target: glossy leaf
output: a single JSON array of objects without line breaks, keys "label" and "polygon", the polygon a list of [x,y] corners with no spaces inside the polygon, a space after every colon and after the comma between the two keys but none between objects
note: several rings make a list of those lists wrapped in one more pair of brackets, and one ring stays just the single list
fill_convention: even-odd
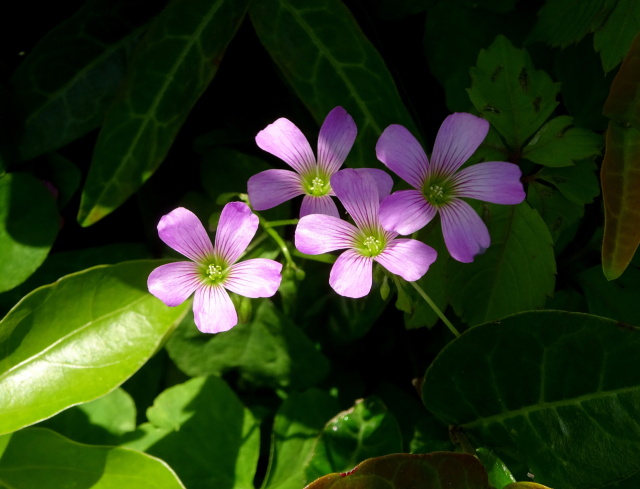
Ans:
[{"label": "glossy leaf", "polygon": [[556,267],[552,246],[552,239],[546,226],[540,215],[525,202],[516,206],[505,206],[490,204],[481,204],[477,206],[489,230],[492,242],[487,251],[482,255],[476,256],[473,263],[466,264],[450,261],[451,280],[449,284],[449,292],[452,304],[457,314],[470,325],[475,325],[491,320],[495,320],[517,312],[543,307],[547,297],[551,295],[554,287]]},{"label": "glossy leaf", "polygon": [[358,463],[368,458],[394,453],[402,451],[402,440],[398,424],[394,416],[377,397],[373,396],[366,399],[357,401],[354,407],[337,415],[327,423],[316,444],[306,470],[307,479],[312,480],[333,472],[345,472],[351,470]]},{"label": "glossy leaf", "polygon": [[261,41],[277,65],[287,81],[318,123],[322,122],[330,110],[337,106],[342,106],[351,114],[358,128],[358,137],[347,161],[347,165],[360,167],[369,166],[376,161],[375,143],[382,132],[390,123],[401,124],[418,134],[408,113],[400,98],[394,82],[381,57],[369,40],[365,37],[347,7],[338,0],[321,0],[310,3],[304,0],[256,0],[251,2],[249,11],[252,22]]},{"label": "glossy leaf", "polygon": [[185,312],[189,303],[171,309],[147,292],[146,281],[149,274],[161,261],[146,260],[121,263],[117,265],[98,267],[64,277],[53,284],[39,288],[24,298],[0,323],[0,433],[6,433],[47,418],[68,407],[93,400],[113,390],[140,368],[157,349]]},{"label": "glossy leaf", "polygon": [[193,106],[209,84],[217,70],[221,57],[245,14],[247,1],[210,0],[173,0],[154,22],[136,50],[118,96],[110,108],[97,142],[91,166],[83,192],[78,219],[82,227],[91,225],[118,207],[148,179],[164,159],[177,133]]},{"label": "glossy leaf", "polygon": [[30,428],[0,437],[0,485],[13,488],[32,489],[72,487],[82,489],[184,489],[183,485],[169,466],[161,460],[140,452],[124,448],[86,445],[74,442],[46,429],[38,428]]},{"label": "glossy leaf", "polygon": [[528,482],[514,482],[502,488],[504,489],[552,489],[548,487],[538,483],[532,482],[526,481]]},{"label": "glossy leaf", "polygon": [[620,63],[632,44],[634,38],[640,30],[640,3],[634,0],[618,0],[615,5],[608,18],[605,25],[595,32],[594,37],[594,46],[596,51],[600,53],[603,68],[605,73],[610,71]]},{"label": "glossy leaf", "polygon": [[459,489],[491,489],[487,479],[486,473],[477,458],[471,455],[447,452],[438,452],[425,455],[395,454],[366,460],[351,471],[347,473],[327,475],[309,485],[304,489],[403,489],[417,487],[424,489],[454,488]]},{"label": "glossy leaf", "polygon": [[635,40],[612,84],[609,96],[604,107],[604,114],[611,119],[606,136],[606,149],[601,170],[601,180],[605,214],[605,229],[602,250],[603,273],[610,280],[616,279],[623,273],[633,256],[640,242],[640,154],[640,115],[637,110],[640,103],[640,34]]},{"label": "glossy leaf", "polygon": [[573,126],[573,119],[569,116],[559,116],[544,124],[525,146],[522,154],[523,158],[544,166],[553,167],[564,167],[573,165],[578,161],[599,154],[602,147],[602,138],[597,134],[586,129]]},{"label": "glossy leaf", "polygon": [[468,90],[469,96],[476,110],[493,125],[502,136],[508,147],[514,151],[519,152],[531,136],[541,127],[557,106],[556,97],[560,86],[552,81],[544,71],[535,69],[527,52],[516,48],[503,36],[498,36],[489,48],[481,50],[475,67],[471,68],[472,85]]},{"label": "glossy leaf", "polygon": [[476,450],[476,454],[487,471],[489,482],[491,486],[498,489],[502,489],[507,486],[516,481],[504,462],[497,457],[494,452],[484,447],[481,447]]},{"label": "glossy leaf", "polygon": [[260,440],[259,425],[249,410],[245,408],[235,394],[222,379],[215,377],[199,377],[169,388],[159,395],[151,408],[147,412],[149,423],[142,424],[137,432],[130,434],[124,446],[141,450],[159,457],[168,462],[190,489],[214,488],[219,489],[243,489],[253,487],[253,479],[258,459]]},{"label": "glossy leaf", "polygon": [[249,323],[242,323],[225,333],[214,335],[204,335],[195,328],[192,318],[187,317],[167,344],[167,352],[181,370],[191,376],[213,374],[217,375],[236,370],[245,381],[260,386],[302,388],[311,386],[323,378],[328,369],[328,363],[325,357],[317,351],[305,334],[266,299],[253,304],[255,308],[254,316]]},{"label": "glossy leaf", "polygon": [[55,239],[59,226],[59,218],[53,197],[44,184],[29,175],[20,173],[0,174],[0,258],[0,293],[9,290],[25,281],[45,260]]},{"label": "glossy leaf", "polygon": [[338,410],[338,401],[322,390],[313,389],[300,394],[293,393],[285,400],[276,413],[272,434],[270,459],[268,469],[262,485],[262,489],[301,489],[307,482],[305,472],[305,467],[313,451],[317,438],[322,431],[327,421],[333,417]]},{"label": "glossy leaf", "polygon": [[90,0],[77,13],[47,34],[21,64],[11,78],[17,101],[24,118],[24,125],[19,150],[21,159],[30,159],[43,153],[57,149],[78,138],[99,126],[125,72],[128,57],[139,38],[147,20],[157,13],[163,2],[148,3],[143,0],[128,1]]},{"label": "glossy leaf", "polygon": [[630,476],[639,470],[640,429],[636,421],[640,415],[640,371],[637,367],[640,350],[640,330],[598,316],[552,311],[523,313],[470,329],[443,349],[427,371],[422,389],[422,396],[427,408],[444,422],[458,426],[474,443],[494,449],[497,455],[517,458],[526,467],[523,472],[514,473],[515,479],[526,480],[526,470],[535,475],[537,482],[553,487],[584,489],[600,487]]}]

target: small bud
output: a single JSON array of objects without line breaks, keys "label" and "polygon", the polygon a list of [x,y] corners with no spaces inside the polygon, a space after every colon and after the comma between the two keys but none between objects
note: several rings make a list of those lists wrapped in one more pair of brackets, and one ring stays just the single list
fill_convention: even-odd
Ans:
[{"label": "small bud", "polygon": [[390,286],[388,282],[388,278],[386,274],[385,275],[382,282],[380,286],[380,293],[381,297],[383,300],[387,300],[390,294]]}]

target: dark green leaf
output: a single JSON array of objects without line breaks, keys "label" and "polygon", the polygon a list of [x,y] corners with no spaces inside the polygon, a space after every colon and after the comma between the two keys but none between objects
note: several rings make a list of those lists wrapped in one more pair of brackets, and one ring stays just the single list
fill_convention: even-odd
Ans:
[{"label": "dark green leaf", "polygon": [[283,403],[276,414],[272,435],[271,453],[268,470],[261,489],[301,489],[307,482],[305,474],[305,467],[312,453],[318,436],[327,422],[338,410],[338,404],[336,400],[323,391],[313,389],[300,394],[291,394]]},{"label": "dark green leaf", "polygon": [[356,167],[371,166],[375,160],[375,143],[386,126],[393,123],[404,125],[417,134],[411,118],[401,100],[393,80],[380,55],[366,37],[345,5],[338,0],[318,0],[311,3],[305,0],[253,0],[250,5],[251,20],[260,39],[288,82],[318,123],[322,122],[330,110],[337,106],[342,106],[352,115],[360,133],[346,163]]},{"label": "dark green leaf", "polygon": [[[230,192],[247,193],[247,180],[257,173],[272,168],[264,160],[227,148],[215,148],[204,154],[201,169],[201,179],[202,185],[209,196],[215,200],[222,194]],[[222,173],[225,178],[220,178]]]},{"label": "dark green leaf", "polygon": [[544,168],[535,175],[536,180],[542,180],[553,184],[569,201],[582,205],[592,202],[595,197],[599,195],[600,189],[598,178],[595,172],[597,168],[595,164],[592,160],[577,161],[574,166],[559,168]]},{"label": "dark green leaf", "polygon": [[158,11],[163,2],[147,2],[143,0],[90,0],[73,16],[58,26],[43,38],[14,73],[11,80],[19,106],[24,115],[24,128],[19,149],[21,159],[28,159],[61,147],[99,126],[123,76],[129,54],[137,42],[144,27],[144,23]]},{"label": "dark green leaf", "polygon": [[0,437],[0,485],[10,488],[31,489],[57,488],[128,489],[184,489],[183,485],[169,466],[161,460],[136,451],[124,448],[93,446],[76,443],[48,430],[39,428],[31,428]]},{"label": "dark green leaf", "polygon": [[514,473],[517,479],[526,480],[526,470],[535,475],[535,480],[551,487],[584,489],[600,487],[632,475],[640,469],[640,428],[636,420],[640,415],[640,370],[637,365],[640,354],[640,330],[614,321],[584,314],[549,311],[523,313],[471,329],[445,347],[427,371],[422,391],[425,406],[444,422],[458,426],[471,440],[494,450],[502,459],[504,455],[518,459],[525,466],[524,473]]},{"label": "dark green leaf", "polygon": [[215,377],[199,377],[168,389],[158,396],[154,404],[147,412],[149,423],[142,425],[137,432],[130,434],[124,446],[141,450],[159,457],[168,462],[190,489],[241,489],[253,487],[253,479],[258,459],[260,439],[259,426],[251,412],[245,408],[235,394],[222,379]]},{"label": "dark green leaf", "polygon": [[610,71],[620,63],[632,44],[634,38],[640,30],[640,3],[635,0],[616,0],[615,7],[608,18],[606,22],[594,35],[594,46],[596,51],[600,53],[603,68],[605,73]]},{"label": "dark green leaf", "polygon": [[451,303],[459,316],[470,325],[474,325],[493,320],[518,312],[542,307],[546,299],[553,292],[556,268],[552,245],[552,239],[546,226],[539,214],[525,203],[514,206],[504,206],[492,204],[473,204],[482,210],[482,215],[491,235],[492,244],[484,254],[476,257],[473,263],[466,264],[450,261],[451,282],[448,286],[451,299]]},{"label": "dark green leaf", "polygon": [[148,179],[164,159],[177,133],[195,103],[213,78],[226,47],[234,35],[246,11],[247,0],[173,0],[154,22],[136,50],[118,96],[110,108],[97,142],[91,167],[83,192],[78,221],[83,226],[91,225],[118,207]]},{"label": "dark green leaf", "polygon": [[164,262],[147,260],[98,267],[64,277],[52,285],[41,287],[24,298],[0,323],[0,433],[6,433],[47,418],[73,405],[93,400],[110,392],[140,368],[157,349],[188,307],[189,302],[171,309],[147,292],[146,282],[149,272]]},{"label": "dark green leaf", "polygon": [[267,300],[261,300],[256,306],[254,317],[250,323],[239,324],[229,331],[215,335],[205,335],[196,330],[192,318],[188,315],[167,344],[167,349],[171,357],[181,370],[189,375],[221,374],[236,369],[243,379],[258,386],[300,388],[311,386],[320,380],[327,373],[328,363],[324,356],[318,352],[308,338]]},{"label": "dark green leaf", "polygon": [[406,489],[410,488],[431,489],[451,488],[460,489],[491,489],[487,479],[487,474],[477,458],[471,455],[445,452],[423,455],[395,454],[366,460],[349,473],[343,474],[333,474],[325,476],[311,484],[304,489]]},{"label": "dark green leaf", "polygon": [[14,173],[0,176],[0,258],[0,292],[10,290],[23,282],[44,262],[55,239],[59,226],[59,218],[53,197],[43,183],[26,174]]},{"label": "dark green leaf", "polygon": [[560,86],[552,81],[544,71],[535,69],[527,52],[514,47],[509,40],[502,36],[498,36],[488,49],[480,51],[476,66],[471,69],[472,85],[468,92],[475,109],[494,126],[504,139],[508,147],[515,151],[519,152],[528,140],[543,124],[551,114],[557,105],[556,97]]},{"label": "dark green leaf", "polygon": [[366,399],[357,401],[354,407],[337,415],[327,423],[316,444],[306,470],[307,479],[312,480],[333,472],[345,472],[353,469],[355,465],[368,458],[399,452],[403,449],[400,431],[395,417],[391,414],[377,397],[373,396]]}]

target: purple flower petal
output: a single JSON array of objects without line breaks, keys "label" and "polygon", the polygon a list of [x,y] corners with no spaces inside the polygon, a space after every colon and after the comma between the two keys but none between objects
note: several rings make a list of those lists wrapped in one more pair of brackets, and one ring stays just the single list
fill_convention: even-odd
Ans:
[{"label": "purple flower petal", "polygon": [[304,189],[301,182],[301,176],[293,171],[277,169],[270,169],[256,174],[249,178],[248,183],[248,193],[251,204],[255,210],[260,211],[272,208],[299,195],[304,194]]},{"label": "purple flower petal", "polygon": [[435,260],[437,256],[437,252],[432,248],[420,241],[412,239],[396,239],[388,243],[384,251],[374,259],[390,272],[400,276],[404,279],[411,282],[419,279],[428,271],[429,267]]},{"label": "purple flower petal", "polygon": [[241,202],[230,202],[224,206],[219,221],[215,238],[215,251],[226,261],[228,265],[235,263],[247,247],[257,231],[259,220],[257,216],[251,212],[250,208],[245,204]]},{"label": "purple flower petal", "polygon": [[318,167],[329,175],[331,175],[340,169],[353,145],[357,134],[357,128],[351,116],[341,107],[335,107],[326,117],[320,130],[318,141]]},{"label": "purple flower petal", "polygon": [[320,214],[327,215],[339,218],[339,213],[335,203],[330,195],[320,196],[314,196],[306,195],[303,199],[300,211],[300,217],[315,214]]},{"label": "purple flower petal", "polygon": [[380,202],[390,194],[393,186],[393,179],[384,171],[379,169],[369,168],[360,168],[355,171],[369,174],[375,182],[378,192],[379,200]]},{"label": "purple flower petal", "polygon": [[159,266],[151,272],[148,278],[147,284],[149,292],[159,299],[168,306],[174,307],[184,302],[196,289],[202,285],[202,278],[198,269],[198,265],[193,262],[175,262]]},{"label": "purple flower petal", "polygon": [[193,307],[195,324],[202,333],[217,333],[229,330],[238,323],[238,319],[237,314],[234,306],[226,290],[221,286],[206,286],[198,289],[195,295]]},{"label": "purple flower petal", "polygon": [[255,139],[258,146],[262,149],[281,159],[302,175],[315,171],[316,165],[316,159],[306,137],[304,135],[295,124],[285,118],[280,118],[258,133]]},{"label": "purple flower petal", "polygon": [[376,146],[376,152],[378,159],[386,165],[391,170],[416,189],[420,190],[426,178],[429,166],[428,160],[423,148],[413,135],[403,126],[394,124],[387,127],[378,140]]},{"label": "purple flower petal", "polygon": [[393,232],[403,235],[408,235],[422,228],[434,218],[437,212],[436,208],[427,202],[425,198],[421,192],[417,190],[403,190],[394,193],[385,199],[380,206],[379,216],[382,227],[387,230]]},{"label": "purple flower petal", "polygon": [[376,182],[370,174],[362,169],[343,169],[333,175],[331,179],[331,185],[333,190],[355,222],[358,227],[362,230],[376,229],[379,224],[378,213],[380,204]]},{"label": "purple flower petal", "polygon": [[350,249],[341,254],[336,261],[331,269],[329,282],[332,288],[339,294],[346,297],[355,298],[365,297],[370,291],[372,283],[372,270],[373,258],[363,256],[354,250]]},{"label": "purple flower petal", "polygon": [[192,260],[200,263],[208,259],[213,254],[213,248],[209,237],[205,229],[199,219],[190,211],[184,208],[178,207],[168,214],[162,217],[157,227],[159,236],[166,244],[183,255]]},{"label": "purple flower petal", "polygon": [[325,253],[339,249],[350,248],[354,246],[356,237],[358,233],[357,228],[348,222],[335,217],[319,214],[313,214],[302,217],[299,221],[295,233],[295,246],[300,252],[313,255]]},{"label": "purple flower petal", "polygon": [[458,261],[465,263],[469,263],[473,261],[475,255],[482,253],[490,246],[490,237],[487,227],[470,205],[463,201],[455,198],[453,201],[440,208],[442,227],[445,243],[451,256]]},{"label": "purple flower petal", "polygon": [[437,134],[431,158],[431,172],[446,175],[451,175],[473,154],[485,138],[489,129],[489,124],[486,120],[467,113],[455,113],[448,116],[442,124]]},{"label": "purple flower petal", "polygon": [[517,204],[523,201],[526,196],[520,178],[522,174],[520,169],[517,165],[506,162],[486,162],[470,166],[457,173],[453,178],[456,194],[462,197],[466,197],[499,204]]},{"label": "purple flower petal", "polygon": [[282,264],[270,259],[257,258],[244,261],[232,265],[228,276],[224,283],[224,287],[231,291],[243,296],[252,298],[267,297],[273,296],[279,288],[282,278],[281,274]]}]

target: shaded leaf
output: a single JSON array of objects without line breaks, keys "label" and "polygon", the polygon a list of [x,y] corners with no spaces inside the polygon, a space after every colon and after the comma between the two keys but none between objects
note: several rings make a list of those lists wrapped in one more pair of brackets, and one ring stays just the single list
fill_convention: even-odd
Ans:
[{"label": "shaded leaf", "polygon": [[525,203],[514,206],[507,206],[473,203],[481,210],[481,214],[489,230],[492,241],[491,245],[483,255],[476,256],[473,263],[466,264],[450,261],[451,278],[448,286],[451,302],[457,314],[468,324],[473,325],[496,319],[518,312],[542,307],[546,299],[553,292],[556,268],[552,245],[552,239],[546,226],[539,214]]},{"label": "shaded leaf", "polygon": [[[444,422],[458,426],[472,440],[495,451],[498,456],[518,459],[535,477],[537,482],[553,487],[584,489],[600,487],[631,475],[639,470],[640,430],[637,420],[640,415],[640,371],[637,367],[640,353],[640,330],[603,318],[583,314],[552,311],[541,311],[520,314],[470,329],[444,348],[426,372],[422,393],[426,407]],[[526,480],[526,473],[514,473],[517,479]]]},{"label": "shaded leaf", "polygon": [[149,272],[164,261],[145,260],[98,267],[64,277],[52,285],[42,287],[27,295],[0,323],[0,433],[6,433],[47,418],[68,407],[95,399],[110,392],[138,370],[156,350],[186,310],[188,303],[171,309],[147,292],[146,283]]},{"label": "shaded leaf", "polygon": [[595,197],[599,195],[600,191],[599,181],[595,172],[597,168],[595,164],[591,159],[577,162],[574,166],[559,168],[544,168],[535,175],[536,180],[542,180],[553,184],[562,194],[565,197],[572,202],[582,205],[592,202]]},{"label": "shaded leaf", "polygon": [[620,63],[632,44],[634,38],[640,30],[640,4],[635,0],[616,0],[614,9],[610,14],[605,24],[594,33],[594,46],[596,51],[600,53],[603,68],[605,73],[610,71]]},{"label": "shaded leaf", "polygon": [[25,281],[45,260],[55,239],[59,226],[59,218],[52,195],[43,183],[26,174],[18,173],[0,175],[0,258],[0,293],[9,290]]},{"label": "shaded leaf", "polygon": [[138,449],[159,457],[168,462],[190,489],[214,488],[219,489],[243,489],[252,487],[259,453],[260,436],[258,424],[251,412],[245,408],[235,394],[222,379],[215,377],[199,377],[167,389],[157,397],[152,407],[147,410],[148,423],[141,425],[137,432],[129,434],[123,446]]},{"label": "shaded leaf", "polygon": [[78,219],[81,226],[89,226],[114,210],[142,185],[162,162],[179,130],[193,106],[209,84],[217,70],[221,58],[245,13],[247,1],[209,0],[173,0],[154,22],[136,50],[118,96],[110,108],[97,142],[91,166],[83,192]]},{"label": "shaded leaf", "polygon": [[312,480],[333,472],[344,472],[352,469],[355,465],[368,458],[399,452],[402,450],[402,441],[399,427],[395,418],[377,397],[373,396],[366,399],[357,401],[354,407],[337,415],[327,423],[314,448],[313,454],[309,460],[306,472],[307,479]]},{"label": "shaded leaf", "polygon": [[183,485],[168,465],[161,460],[139,452],[125,448],[93,446],[76,443],[48,430],[40,428],[30,428],[0,437],[0,484],[21,489],[35,489],[72,487],[80,489],[170,489],[184,489]]},{"label": "shaded leaf", "polygon": [[319,0],[311,3],[304,0],[256,0],[251,2],[249,11],[251,19],[259,38],[281,71],[287,81],[318,123],[322,122],[330,110],[337,106],[342,106],[350,113],[358,127],[358,137],[347,161],[348,165],[359,167],[370,166],[375,160],[375,143],[386,126],[393,123],[402,124],[417,134],[414,124],[401,100],[393,80],[381,56],[364,35],[347,7],[339,0]]},{"label": "shaded leaf", "polygon": [[129,55],[139,38],[147,20],[157,13],[164,2],[128,1],[90,0],[76,14],[55,28],[43,38],[14,73],[11,79],[19,108],[23,112],[24,126],[19,145],[20,158],[27,159],[57,149],[78,138],[99,126],[124,74]]},{"label": "shaded leaf", "polygon": [[394,454],[366,460],[348,473],[327,475],[309,485],[304,489],[404,489],[412,487],[419,487],[423,489],[453,488],[458,489],[490,489],[486,472],[476,457],[464,454],[445,452],[438,452],[424,455]]},{"label": "shaded leaf", "polygon": [[514,47],[508,39],[503,36],[498,36],[489,48],[481,50],[475,67],[471,68],[472,85],[468,90],[469,96],[476,110],[494,126],[504,139],[508,147],[518,153],[526,142],[543,124],[551,114],[557,105],[556,97],[560,86],[552,82],[549,76],[543,71],[535,69],[527,52]]}]

